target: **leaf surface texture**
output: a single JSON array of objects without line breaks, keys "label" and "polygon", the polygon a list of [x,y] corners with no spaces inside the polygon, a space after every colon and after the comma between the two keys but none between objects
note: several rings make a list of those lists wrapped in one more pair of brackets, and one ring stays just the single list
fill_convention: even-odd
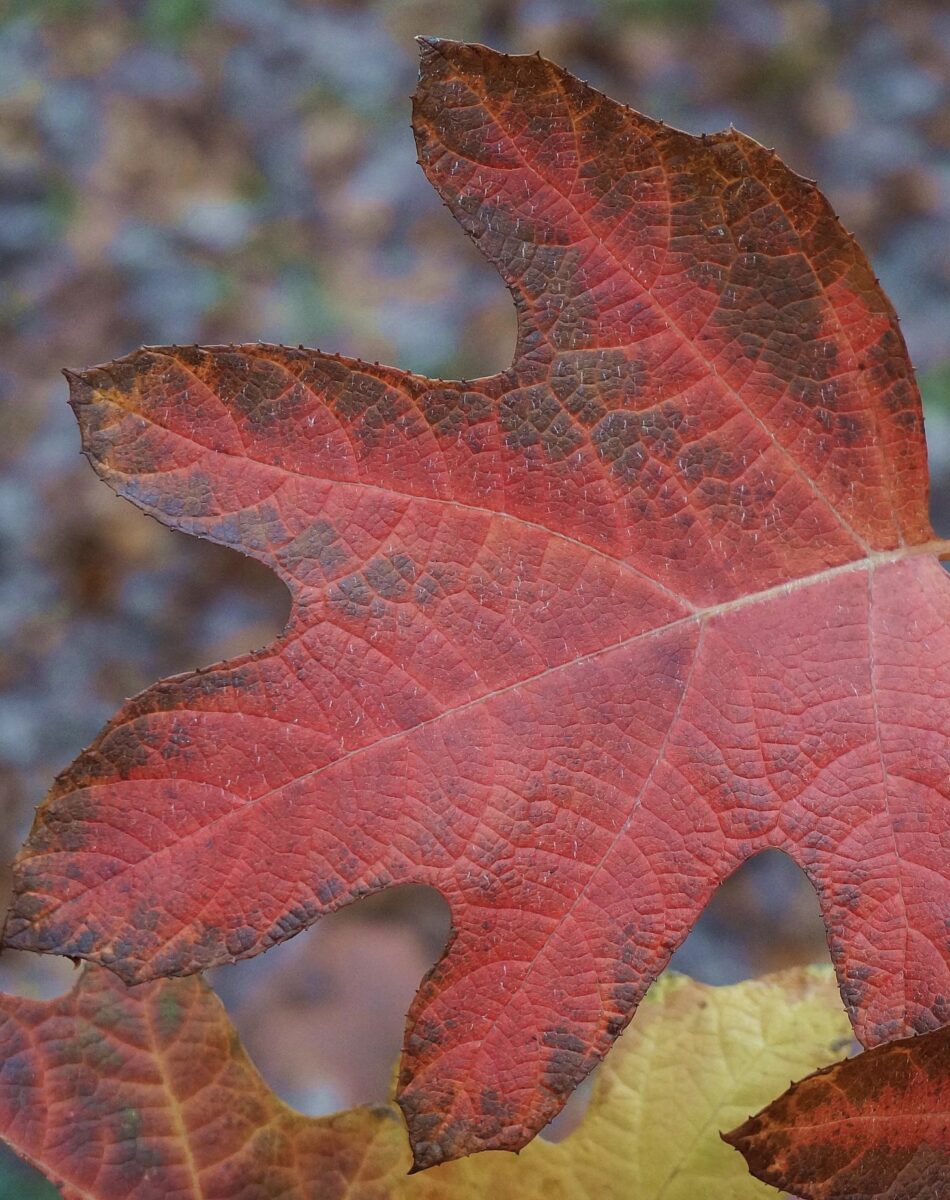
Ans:
[{"label": "leaf surface texture", "polygon": [[779,847],[800,863],[817,889],[844,1001],[865,1045],[938,1027],[950,1018],[947,873],[950,699],[950,591],[927,518],[927,473],[919,396],[895,316],[863,255],[816,188],[740,132],[692,137],[629,111],[543,59],[424,39],[414,121],[422,169],[509,286],[518,312],[517,354],[509,371],[474,381],[442,381],[316,351],[270,346],[146,349],[70,380],[87,456],[114,489],[168,525],[254,554],[285,579],[294,603],[286,634],[258,653],[160,683],[133,699],[54,785],[19,861],[8,943],[91,959],[136,982],[254,955],[354,899],[404,881],[436,886],[450,903],[455,930],[446,954],[422,985],[411,1012],[399,1095],[420,1166],[481,1149],[522,1147],[608,1049],[721,880],[757,851]]},{"label": "leaf surface texture", "polygon": [[950,1193],[950,1028],[945,1027],[931,1033],[878,1046],[851,1059],[823,1069],[796,1084],[756,1116],[725,1136],[727,1141],[742,1152],[755,1175],[773,1186],[793,1190],[805,1200],[930,1200]]},{"label": "leaf surface texture", "polygon": [[247,1058],[221,1004],[200,978],[160,980],[128,988],[108,971],[88,966],[72,994],[45,1003],[0,995],[0,1136],[59,1185],[66,1200],[369,1200],[583,1200],[691,1200],[711,1183],[734,1200],[766,1200],[773,1192],[748,1174],[741,1158],[722,1143],[717,1131],[774,1094],[792,1074],[800,1076],[839,1053],[850,1032],[829,970],[797,970],[727,988],[712,988],[675,975],[661,982],[598,1077],[589,1107],[577,1129],[559,1144],[536,1140],[521,1155],[487,1154],[410,1176],[411,1157],[396,1105],[359,1108],[317,1120],[294,1112],[274,1096]]}]

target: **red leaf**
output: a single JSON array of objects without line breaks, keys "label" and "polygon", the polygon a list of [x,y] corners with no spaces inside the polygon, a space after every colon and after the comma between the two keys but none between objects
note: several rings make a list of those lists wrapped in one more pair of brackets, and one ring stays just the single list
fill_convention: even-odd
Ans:
[{"label": "red leaf", "polygon": [[880,1046],[807,1077],[738,1128],[722,1137],[742,1152],[754,1176],[776,1187],[793,1190],[806,1200],[921,1200],[950,1194],[950,1027]]},{"label": "red leaf", "polygon": [[0,1136],[60,1187],[64,1200],[211,1200],[287,1198],[385,1195],[360,1182],[400,1174],[402,1140],[394,1137],[397,1117],[390,1107],[355,1109],[316,1121],[293,1111],[276,1098],[248,1060],[219,1001],[201,979],[163,980],[128,989],[108,972],[87,967],[72,993],[47,1003],[0,994]]},{"label": "red leaf", "polygon": [[258,654],[160,683],[131,701],[54,786],[19,861],[8,943],[93,959],[133,982],[254,954],[358,897],[406,880],[437,886],[450,903],[456,932],[411,1009],[400,1097],[420,1166],[487,1147],[518,1148],[543,1125],[611,1044],[719,882],[754,852],[779,846],[795,858],[817,887],[844,998],[866,1045],[948,1021],[946,845],[950,710],[950,592],[930,530],[920,401],[896,320],[863,255],[816,188],[740,132],[691,137],[628,111],[541,58],[502,56],[482,47],[426,41],[414,116],[422,166],[454,214],[510,285],[519,315],[514,367],[489,379],[448,383],[308,350],[269,346],[147,350],[72,378],[73,400],[93,466],[120,493],[171,526],[239,548],[275,568],[294,594],[286,635]]},{"label": "red leaf", "polygon": [[[724,1113],[736,1114],[737,1101],[774,1092],[783,1064],[809,1070],[840,1043],[844,1015],[834,1002],[832,982],[823,968],[798,969],[725,988],[712,988],[670,973],[648,998],[635,1027],[625,1037],[598,1078],[583,1118],[570,1136],[555,1144],[539,1138],[521,1154],[479,1155],[409,1178],[411,1161],[400,1111],[390,1102],[313,1119],[290,1109],[276,1097],[248,1060],[221,1004],[200,978],[159,980],[129,988],[101,967],[86,967],[70,995],[42,1003],[0,994],[0,1137],[62,1187],[64,1200],[482,1200],[548,1200],[550,1196],[674,1200],[697,1195],[761,1200],[766,1190],[718,1140],[716,1130]],[[684,1124],[679,1130],[668,1120],[673,1102]]]}]

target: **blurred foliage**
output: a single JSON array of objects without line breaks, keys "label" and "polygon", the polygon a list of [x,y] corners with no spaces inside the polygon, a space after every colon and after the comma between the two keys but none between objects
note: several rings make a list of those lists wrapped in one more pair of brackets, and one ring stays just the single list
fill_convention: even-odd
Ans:
[{"label": "blurred foliage", "polygon": [[938,409],[950,415],[950,362],[947,362],[917,376],[926,410],[932,414]]},{"label": "blurred foliage", "polygon": [[0,1200],[57,1200],[60,1194],[54,1186],[46,1181],[42,1175],[16,1158],[6,1146],[0,1143]]},{"label": "blurred foliage", "polygon": [[678,23],[695,25],[712,21],[715,14],[715,0],[600,0],[600,6],[605,20],[628,21],[649,21],[673,24]]},{"label": "blurred foliage", "polygon": [[185,45],[189,38],[212,19],[212,8],[210,0],[150,0],[143,15],[142,22],[144,36],[177,47]]}]

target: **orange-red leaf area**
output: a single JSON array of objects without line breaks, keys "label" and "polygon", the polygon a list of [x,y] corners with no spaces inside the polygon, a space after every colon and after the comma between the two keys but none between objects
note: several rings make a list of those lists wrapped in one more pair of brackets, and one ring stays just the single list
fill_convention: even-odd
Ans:
[{"label": "orange-red leaf area", "polygon": [[945,1027],[931,1033],[882,1045],[817,1073],[796,1084],[763,1111],[723,1138],[742,1152],[753,1174],[773,1186],[795,1192],[805,1200],[932,1200],[950,1194],[950,1028]]},{"label": "orange-red leaf area", "polygon": [[70,379],[88,458],[105,481],[165,524],[251,553],[279,573],[294,597],[286,634],[258,653],[159,683],[132,700],[55,784],[17,864],[9,944],[89,958],[136,982],[254,955],[358,897],[409,880],[437,887],[450,903],[455,933],[410,1011],[399,1096],[420,1167],[480,1149],[523,1146],[607,1050],[720,881],[752,854],[776,846],[794,857],[816,886],[844,999],[865,1044],[938,1027],[950,1018],[947,879],[950,698],[950,593],[927,518],[927,475],[919,396],[895,316],[863,255],[816,188],[740,132],[693,138],[629,111],[545,60],[426,40],[413,116],[422,167],[446,204],[509,285],[518,311],[518,340],[512,369],[481,380],[444,382],[315,351],[271,346],[147,349]]},{"label": "orange-red leaf area", "polygon": [[392,1106],[355,1110],[318,1120],[294,1112],[277,1099],[250,1064],[219,1001],[201,979],[155,981],[128,990],[111,972],[87,967],[70,995],[46,1003],[0,994],[0,1136],[58,1185],[65,1200],[207,1200],[365,1197],[378,1200],[389,1191],[373,1184],[406,1169],[404,1143],[395,1133],[401,1123]]}]

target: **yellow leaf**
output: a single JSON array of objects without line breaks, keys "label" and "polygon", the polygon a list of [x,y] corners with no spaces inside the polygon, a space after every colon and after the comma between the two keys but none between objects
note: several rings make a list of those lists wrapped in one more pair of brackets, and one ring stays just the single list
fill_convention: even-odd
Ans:
[{"label": "yellow leaf", "polygon": [[[742,1158],[721,1141],[718,1131],[730,1129],[797,1079],[842,1055],[852,1036],[830,969],[813,967],[788,971],[728,987],[710,987],[670,973],[653,986],[633,1022],[599,1070],[590,1104],[581,1124],[566,1140],[555,1145],[536,1138],[518,1157],[494,1152],[438,1167],[388,1194],[406,1200],[452,1200],[480,1196],[496,1200],[615,1200],[775,1200],[776,1192],[750,1176]],[[429,1190],[413,1187],[418,1178]]]},{"label": "yellow leaf", "polygon": [[519,1154],[488,1152],[408,1176],[411,1159],[404,1123],[395,1104],[361,1108],[316,1120],[284,1106],[252,1067],[218,999],[200,979],[164,979],[129,989],[105,969],[87,967],[72,994],[45,1003],[0,995],[0,1137],[47,1174],[69,1198],[163,1200],[174,1194],[194,1200],[272,1200],[550,1200],[774,1200],[775,1192],[748,1175],[743,1158],[718,1138],[785,1089],[788,1083],[841,1056],[850,1034],[830,969],[799,969],[725,988],[710,987],[673,974],[660,979],[598,1073],[589,1107],[576,1131],[557,1145],[538,1137]]}]

